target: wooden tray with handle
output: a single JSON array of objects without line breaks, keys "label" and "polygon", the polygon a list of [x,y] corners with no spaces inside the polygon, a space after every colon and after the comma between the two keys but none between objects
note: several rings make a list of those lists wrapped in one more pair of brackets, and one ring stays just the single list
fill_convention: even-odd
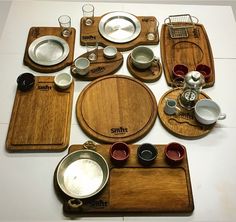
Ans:
[{"label": "wooden tray with handle", "polygon": [[98,42],[100,46],[104,47],[110,45],[114,46],[120,51],[126,51],[130,50],[139,45],[155,45],[159,43],[159,38],[158,31],[157,29],[157,34],[155,39],[153,40],[148,40],[147,37],[148,30],[150,29],[150,26],[156,27],[158,24],[156,18],[153,16],[137,16],[137,19],[140,21],[141,25],[141,31],[138,37],[135,39],[129,42],[123,43],[114,43],[107,40],[101,35],[98,29],[99,23],[102,17],[94,17],[94,21],[93,25],[89,26],[86,26],[83,21],[83,18],[81,18],[80,25],[80,41],[81,45],[86,45],[86,43],[97,41]]},{"label": "wooden tray with handle", "polygon": [[164,24],[161,30],[161,43],[160,45],[161,49],[161,53],[162,63],[166,80],[169,86],[173,86],[175,85],[173,76],[172,71],[175,65],[179,64],[183,64],[188,67],[188,71],[196,70],[197,65],[201,64],[206,65],[211,68],[211,74],[209,79],[203,87],[210,87],[214,85],[215,81],[215,76],[214,61],[210,43],[205,29],[202,24],[195,24],[193,28],[188,28],[188,38],[174,38],[176,39],[171,38],[168,25]]},{"label": "wooden tray with handle", "polygon": [[17,90],[8,131],[6,142],[6,150],[15,152],[20,151],[49,151],[53,152],[58,151],[62,151],[66,149],[69,143],[71,123],[72,104],[73,100],[74,83],[67,89],[61,91],[55,88],[53,80],[55,78],[51,76],[46,77],[42,76],[35,77],[35,84],[32,90],[24,92]]},{"label": "wooden tray with handle", "polygon": [[[174,214],[182,213],[189,214],[193,211],[194,206],[189,169],[188,163],[186,155],[183,161],[177,165],[171,165],[166,161],[164,151],[165,145],[155,145],[158,150],[158,155],[154,163],[146,168],[140,164],[137,158],[137,151],[138,145],[129,145],[130,149],[130,156],[127,162],[121,166],[117,166],[110,161],[109,150],[111,145],[96,145],[96,151],[104,157],[108,163],[110,170],[110,175],[109,180],[106,186],[98,195],[83,201],[83,206],[80,208],[71,208],[68,203],[68,199],[64,197],[56,185],[56,189],[63,203],[63,208],[65,213],[70,214],[87,215],[92,216],[100,214],[109,214],[113,215],[117,213],[124,215],[129,214],[157,214],[159,213]],[[69,149],[69,153],[83,148],[83,145],[72,145]]]},{"label": "wooden tray with handle", "polygon": [[[75,28],[71,28],[71,35],[67,38],[63,37],[61,34],[61,28],[59,27],[31,27],[28,34],[28,37],[25,49],[24,57],[23,61],[25,65],[26,65],[32,69],[39,72],[46,73],[55,72],[61,70],[69,65],[73,64],[74,52],[75,38],[76,32]],[[58,64],[49,66],[45,66],[37,64],[31,60],[28,54],[28,49],[30,45],[34,40],[38,38],[47,35],[53,35],[62,38],[68,43],[69,47],[69,53],[66,59]]]}]

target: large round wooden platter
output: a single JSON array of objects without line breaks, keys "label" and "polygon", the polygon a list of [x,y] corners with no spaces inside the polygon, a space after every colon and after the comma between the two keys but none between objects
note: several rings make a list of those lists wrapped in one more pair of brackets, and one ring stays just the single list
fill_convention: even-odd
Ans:
[{"label": "large round wooden platter", "polygon": [[111,143],[118,141],[131,142],[136,141],[146,135],[152,127],[156,119],[157,113],[157,105],[155,97],[149,88],[141,82],[129,77],[121,75],[115,76],[106,76],[93,81],[82,91],[77,101],[76,108],[77,119],[84,132],[96,140]]},{"label": "large round wooden platter", "polygon": [[[162,96],[158,104],[158,113],[160,120],[163,125],[168,131],[176,136],[182,137],[183,138],[187,138],[191,139],[198,138],[202,137],[209,133],[212,128],[213,128],[215,124],[209,125],[203,125],[201,124],[195,119],[194,114],[194,110],[188,111],[180,106],[178,100],[180,93],[181,95],[182,89],[178,88],[176,88],[168,91]],[[173,99],[177,100],[178,106],[181,110],[180,112],[174,115],[168,115],[164,112],[164,108],[166,101],[167,97],[169,99]],[[210,98],[205,93],[201,92],[199,99],[201,99]]]},{"label": "large round wooden platter", "polygon": [[160,62],[161,61],[157,61],[157,62],[152,64],[151,67],[148,68],[144,70],[141,70],[135,67],[132,63],[132,61],[131,54],[130,54],[127,59],[127,67],[129,71],[133,76],[141,81],[146,82],[154,82],[158,80],[161,76],[162,70],[162,66]]}]

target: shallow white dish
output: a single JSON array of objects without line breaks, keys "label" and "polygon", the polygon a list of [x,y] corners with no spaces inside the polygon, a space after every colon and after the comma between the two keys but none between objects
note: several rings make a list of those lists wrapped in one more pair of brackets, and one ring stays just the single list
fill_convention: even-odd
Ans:
[{"label": "shallow white dish", "polygon": [[109,59],[115,58],[117,54],[117,50],[116,47],[110,46],[108,46],[104,48],[103,51],[105,57]]}]

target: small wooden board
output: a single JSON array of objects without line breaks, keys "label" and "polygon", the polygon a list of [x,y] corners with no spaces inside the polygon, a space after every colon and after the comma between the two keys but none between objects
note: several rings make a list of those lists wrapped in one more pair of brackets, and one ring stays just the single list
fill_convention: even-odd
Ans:
[{"label": "small wooden board", "polygon": [[35,78],[35,83],[34,88],[26,92],[23,92],[17,89],[8,132],[6,142],[6,147],[8,151],[61,151],[65,150],[69,143],[71,123],[72,104],[73,100],[74,83],[69,87],[71,88],[61,91],[56,89],[53,82],[54,77],[50,76],[46,77],[40,76]]},{"label": "small wooden board", "polygon": [[[93,80],[103,76],[110,75],[115,73],[119,70],[123,63],[123,55],[119,52],[118,51],[116,57],[112,59],[108,59],[103,56],[103,49],[99,49],[98,52],[98,58],[97,60],[90,63],[90,70],[88,74],[83,76],[80,75],[75,73],[72,71],[74,67],[74,62],[72,65],[70,71],[71,69],[71,72],[72,76],[81,80]],[[87,53],[86,53],[78,57],[87,57]]]},{"label": "small wooden board", "polygon": [[141,32],[137,38],[129,42],[125,43],[114,43],[109,41],[104,38],[103,38],[98,29],[99,23],[102,17],[103,16],[100,17],[94,17],[94,21],[93,25],[89,26],[86,26],[83,22],[83,18],[81,18],[80,23],[80,41],[81,45],[86,45],[86,42],[92,42],[96,41],[100,44],[99,45],[104,47],[109,45],[114,46],[120,51],[126,51],[130,50],[139,45],[155,45],[159,43],[159,36],[158,31],[157,29],[157,34],[156,39],[152,40],[148,40],[147,37],[148,30],[150,29],[150,25],[156,27],[157,25],[157,21],[155,17],[153,16],[137,16],[137,19],[140,21],[141,25]]},{"label": "small wooden board", "polygon": [[203,64],[208,65],[211,69],[211,75],[209,79],[206,83],[204,87],[210,87],[214,85],[215,81],[215,76],[214,61],[213,57],[210,43],[205,29],[203,25],[199,24],[195,24],[195,28],[188,28],[188,34],[189,34],[188,38],[184,38],[172,39],[170,36],[168,25],[164,24],[161,30],[161,43],[160,45],[161,49],[161,53],[162,63],[167,83],[170,86],[174,86],[172,71],[176,64],[183,64],[187,66],[189,71],[196,70],[196,66],[199,64]]},{"label": "small wooden board", "polygon": [[[106,186],[98,195],[83,201],[83,206],[78,209],[71,208],[68,204],[67,200],[57,188],[59,196],[62,198],[64,212],[69,214],[78,213],[78,215],[86,215],[95,216],[99,213],[104,214],[114,214],[118,213],[123,215],[135,213],[135,215],[166,213],[167,214],[176,214],[181,213],[190,214],[194,209],[194,205],[187,156],[187,154],[184,159],[179,165],[169,165],[165,158],[164,151],[165,145],[155,145],[158,150],[158,155],[154,163],[148,167],[141,165],[137,159],[137,151],[138,145],[129,145],[130,149],[130,156],[127,162],[121,166],[113,165],[110,160],[109,153],[110,145],[100,144],[102,145],[96,145],[96,151],[102,155],[106,159],[110,169],[110,175],[109,180]],[[83,148],[82,145],[72,145],[69,149],[69,153]]]},{"label": "small wooden board", "polygon": [[[71,28],[71,35],[67,38],[66,38],[61,35],[61,31],[60,27],[31,27],[28,34],[28,37],[25,50],[24,57],[23,61],[25,65],[36,71],[43,73],[47,73],[54,72],[61,70],[67,66],[73,64],[74,52],[75,38],[76,32],[75,28]],[[65,60],[58,64],[50,66],[44,66],[34,63],[30,58],[28,54],[28,49],[31,43],[36,39],[46,35],[52,35],[57,36],[64,39],[68,44],[69,46],[69,54]]]},{"label": "small wooden board", "polygon": [[136,79],[120,75],[114,76],[106,76],[93,81],[81,92],[77,101],[76,108],[77,119],[84,132],[96,140],[111,143],[117,141],[129,142],[138,140],[148,133],[154,124],[157,116],[157,106],[155,97],[149,88],[144,84]]},{"label": "small wooden board", "polygon": [[146,82],[154,82],[158,80],[161,76],[162,70],[162,66],[160,62],[160,61],[156,64],[153,63],[148,69],[142,70],[139,69],[134,66],[132,62],[131,55],[129,55],[127,59],[127,67],[129,71],[132,75],[133,76],[141,81]]},{"label": "small wooden board", "polygon": [[[163,125],[168,131],[174,135],[179,137],[193,139],[202,137],[206,135],[211,131],[215,124],[211,125],[203,125],[198,122],[195,118],[194,114],[194,110],[188,111],[183,108],[179,105],[178,99],[180,94],[182,91],[182,89],[176,88],[166,92],[161,98],[158,104],[158,113],[160,120]],[[166,101],[167,97],[169,99],[174,99],[178,102],[178,106],[181,110],[179,114],[173,115],[168,115],[164,112],[164,108]],[[205,93],[201,92],[199,99],[205,99],[210,97],[205,94]]]}]

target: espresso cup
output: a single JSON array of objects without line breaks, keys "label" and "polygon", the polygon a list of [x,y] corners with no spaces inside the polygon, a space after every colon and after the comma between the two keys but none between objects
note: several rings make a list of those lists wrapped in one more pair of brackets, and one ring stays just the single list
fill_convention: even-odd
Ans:
[{"label": "espresso cup", "polygon": [[118,164],[122,164],[123,163],[129,158],[130,152],[129,146],[126,143],[122,142],[117,142],[113,144],[112,144],[110,148],[110,157],[112,161],[113,162]]},{"label": "espresso cup", "polygon": [[152,64],[152,63],[156,57],[155,57],[153,52],[150,48],[143,46],[137,46],[131,53],[131,59],[134,66],[139,69],[143,70],[149,68]]},{"label": "espresso cup", "polygon": [[72,68],[72,72],[76,74],[82,75],[82,76],[86,75],[89,71],[90,61],[86,58],[80,57],[82,58],[77,58],[74,63],[74,67]]},{"label": "espresso cup", "polygon": [[186,154],[186,150],[184,146],[176,142],[172,142],[172,143],[167,144],[165,147],[164,151],[166,159],[168,162],[168,163],[172,164],[176,164],[181,162],[184,158]]},{"label": "espresso cup", "polygon": [[181,110],[177,105],[177,101],[173,99],[166,99],[166,102],[164,108],[164,112],[168,115],[173,115],[177,113],[177,112]]},{"label": "espresso cup", "polygon": [[226,118],[226,114],[222,113],[221,114],[221,110],[218,104],[212,100],[210,99],[202,99],[197,102],[194,108],[195,117],[197,121],[205,125],[209,125],[214,123],[218,120],[222,120]]}]

